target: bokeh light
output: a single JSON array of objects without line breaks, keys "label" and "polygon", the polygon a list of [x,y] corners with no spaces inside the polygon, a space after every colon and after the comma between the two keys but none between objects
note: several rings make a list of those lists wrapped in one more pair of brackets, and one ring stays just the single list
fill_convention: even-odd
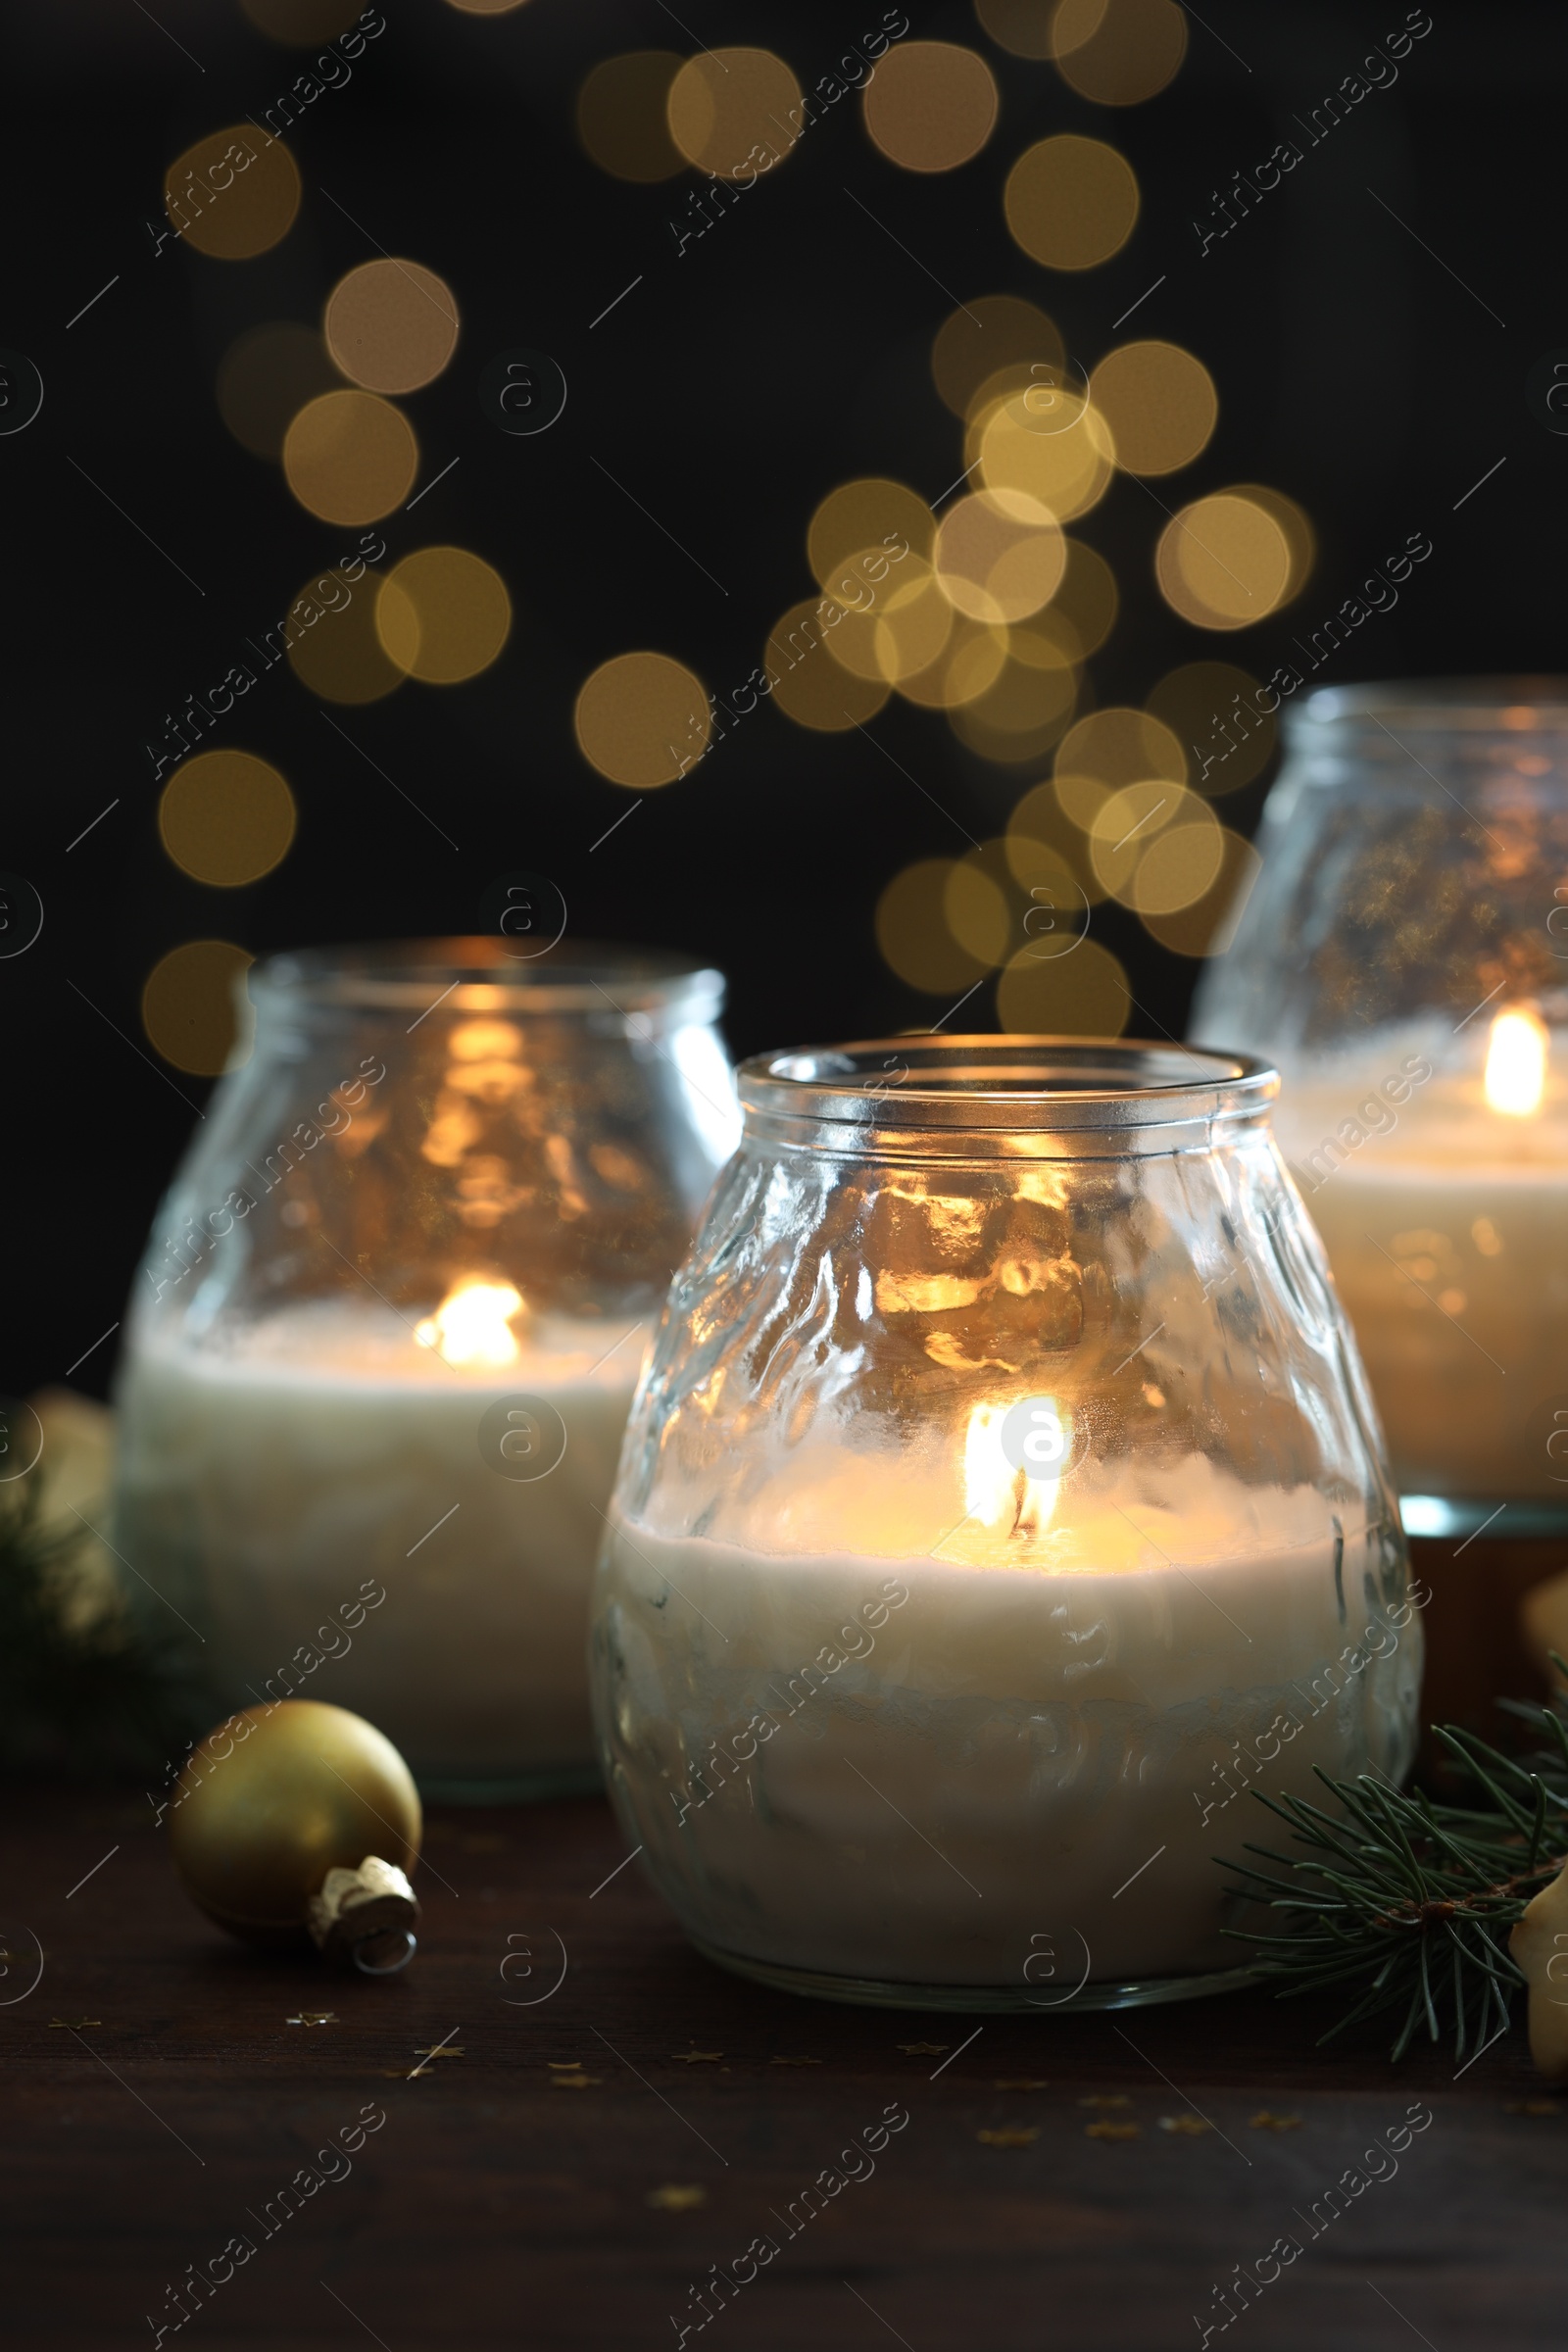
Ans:
[{"label": "bokeh light", "polygon": [[1284,602],[1292,601],[1304,585],[1315,560],[1315,537],[1309,518],[1296,502],[1272,486],[1253,482],[1231,485],[1233,495],[1250,499],[1271,516],[1285,537],[1290,555],[1290,572]]},{"label": "bokeh light", "polygon": [[953,633],[954,613],[929,564],[912,554],[891,574],[873,609],[845,612],[838,624],[827,632],[824,641],[833,662],[858,677],[897,684],[926,668],[940,657]]},{"label": "bokeh light", "polygon": [[[838,594],[837,577],[865,550],[881,547],[893,558],[900,543],[917,557],[929,559],[936,530],[935,518],[924,498],[904,484],[881,477],[865,477],[849,481],[832,490],[817,506],[807,531],[807,553],[811,572],[823,588]],[[896,557],[896,569],[903,571],[907,557]],[[841,600],[847,603],[857,601],[854,591]]]},{"label": "bokeh light", "polygon": [[988,965],[971,956],[946,926],[946,892],[956,862],[952,859],[930,858],[912,862],[889,882],[878,900],[874,917],[877,944],[886,962],[907,985],[930,995],[959,995],[982,977]]},{"label": "bokeh light", "polygon": [[184,150],[167,170],[164,183],[166,216],[184,242],[214,259],[249,260],[277,244],[293,224],[301,199],[300,175],[287,146],[246,122],[206,135]]},{"label": "bokeh light", "polygon": [[[1128,902],[1142,916],[1166,916],[1181,912],[1205,897],[1218,878],[1224,859],[1224,832],[1207,804],[1187,794],[1178,818],[1153,837],[1134,872]],[[1194,808],[1203,812],[1195,822]]]},{"label": "bokeh light", "polygon": [[951,867],[943,892],[943,917],[950,935],[966,954],[988,968],[999,968],[1018,944],[1019,934],[1013,903],[1017,890],[1006,859],[1005,843],[1000,840],[981,845]]},{"label": "bokeh light", "polygon": [[1032,896],[1042,881],[1059,886],[1064,876],[1070,887],[1065,903],[1054,890],[1051,899],[1054,906],[1100,903],[1106,895],[1089,861],[1085,834],[1065,815],[1051,781],[1035,784],[1019,801],[1010,816],[1005,843],[1006,858],[1013,876],[1026,896]]},{"label": "bokeh light", "polygon": [[[1066,649],[1073,660],[1081,662],[1102,648],[1111,634],[1119,610],[1118,590],[1110,566],[1099,553],[1069,536],[1066,542],[1067,562],[1065,575],[1049,609],[1016,634],[1015,649],[1020,659],[1030,660],[1029,639],[1037,634]],[[1054,659],[1054,655],[1042,655],[1042,660]]]},{"label": "bokeh light", "polygon": [[493,567],[471,552],[447,544],[416,550],[395,564],[381,585],[374,604],[375,629],[387,657],[400,670],[429,684],[456,684],[475,676],[496,661],[511,631],[512,606],[504,581]]},{"label": "bokeh light", "polygon": [[358,266],[340,280],[327,300],[324,317],[324,339],[332,359],[345,377],[375,393],[408,393],[428,384],[445,368],[455,349],[459,328],[458,307],[447,284],[431,270],[410,260],[382,258]]},{"label": "bokeh light", "polygon": [[674,145],[690,164],[718,177],[734,179],[746,169],[752,174],[788,156],[799,125],[790,125],[791,111],[801,106],[802,92],[793,71],[771,51],[747,46],[708,51],[688,60],[675,75],[668,92],[665,116]]},{"label": "bokeh light", "polygon": [[243,1020],[235,996],[254,958],[247,951],[226,941],[210,939],[188,942],[169,952],[154,965],[143,987],[140,1009],[144,1031],[157,1052],[172,1066],[197,1076],[218,1076],[229,1064]]},{"label": "bokeh light", "polygon": [[673,177],[687,167],[671,136],[667,116],[668,92],[685,60],[678,53],[656,48],[627,52],[602,60],[587,75],[577,96],[576,121],[579,138],[589,157],[610,174],[634,183],[652,184]]},{"label": "bokeh light", "polygon": [[995,492],[1022,492],[1064,523],[1089,511],[1103,496],[1114,474],[1114,446],[1108,426],[1085,396],[1070,387],[1040,385],[993,405],[977,416],[966,438],[966,455],[975,460],[984,485]]},{"label": "bokeh light", "polygon": [[1237,490],[1207,495],[1181,510],[1164,527],[1156,549],[1155,567],[1159,589],[1172,609],[1183,618],[1200,627],[1227,631],[1262,621],[1286,600],[1292,572],[1292,549],[1280,521],[1255,499]]},{"label": "bokeh light", "polygon": [[418,454],[414,430],[402,413],[377,395],[346,387],[312,400],[293,419],[284,438],[282,461],[285,477],[297,500],[319,518],[333,523],[362,525],[379,519],[405,501],[416,473]]},{"label": "bokeh light", "polygon": [[1159,787],[1184,786],[1188,767],[1181,745],[1171,730],[1146,711],[1123,706],[1111,706],[1084,716],[1065,734],[1054,762],[1054,794],[1065,815],[1088,835],[1107,799],[1125,787],[1152,782]]},{"label": "bokeh light", "polygon": [[1141,909],[1146,929],[1156,942],[1176,954],[1195,959],[1222,954],[1228,949],[1263,860],[1251,845],[1232,829],[1221,826],[1221,866],[1204,895],[1187,906],[1167,914]]},{"label": "bokeh light", "polygon": [[1273,755],[1277,738],[1277,719],[1261,708],[1259,683],[1246,670],[1229,662],[1204,661],[1181,665],[1167,674],[1147,697],[1147,708],[1179,737],[1187,754],[1192,787],[1211,798],[1222,796],[1256,778]]},{"label": "bokeh light", "polygon": [[575,735],[584,757],[606,779],[635,790],[648,790],[671,782],[709,748],[712,720],[705,688],[694,672],[672,659],[653,651],[638,651],[611,659],[591,674],[579,692],[574,712]]},{"label": "bokeh light", "polygon": [[900,695],[920,707],[951,711],[982,697],[997,682],[1007,658],[1008,631],[1004,627],[974,621],[955,612],[948,638],[934,660],[900,676],[895,682]]},{"label": "bokeh light", "polygon": [[981,395],[1000,397],[1028,385],[1034,366],[1059,373],[1065,363],[1065,350],[1058,328],[1037,306],[1015,295],[978,296],[953,312],[936,334],[932,350],[932,375],[940,397],[954,414],[967,420]]},{"label": "bokeh light", "polygon": [[1016,630],[1009,633],[1007,657],[996,680],[979,697],[950,712],[950,722],[956,738],[977,755],[1000,764],[1017,764],[1042,757],[1059,738],[1074,714],[1080,676],[1072,661],[1054,647],[1054,661],[1019,660],[1020,645],[1028,642],[1032,657],[1046,653],[1048,641]]},{"label": "bokeh light", "polygon": [[1024,492],[988,489],[962,496],[950,507],[939,527],[935,542],[935,572],[940,587],[958,612],[980,621],[1006,622],[1027,618],[1048,603],[1066,574],[1066,541],[1052,513]]},{"label": "bokeh light", "polygon": [[1013,55],[1037,61],[1051,60],[1054,54],[1052,29],[1056,0],[975,0],[975,14],[982,27],[997,44]]},{"label": "bokeh light", "polygon": [[1160,340],[1128,343],[1104,355],[1090,378],[1090,398],[1111,426],[1117,466],[1138,475],[1169,473],[1195,461],[1209,441],[1217,416],[1217,397],[1211,377],[1200,362],[1181,348]]},{"label": "bokeh light", "polygon": [[402,684],[407,673],[388,656],[377,627],[376,605],[383,582],[379,574],[367,569],[354,583],[338,570],[320,576],[332,593],[324,599],[318,595],[318,579],[307,583],[295,605],[308,598],[321,608],[320,618],[293,637],[288,647],[289,664],[302,684],[322,700],[349,706],[364,705],[383,698]]},{"label": "bokeh light", "polygon": [[[1106,894],[1139,910],[1169,913],[1200,897],[1216,877],[1221,858],[1218,822],[1207,803],[1167,779],[1153,778],[1117,788],[1101,806],[1088,832],[1090,861]],[[1172,855],[1166,838],[1173,833],[1183,837]]]},{"label": "bokeh light", "polygon": [[820,600],[802,601],[783,613],[766,642],[764,657],[773,702],[788,718],[815,732],[844,732],[867,722],[887,702],[891,686],[876,664],[874,650],[865,655],[863,636],[857,639],[856,655],[864,655],[866,666],[856,670],[837,650],[840,633],[860,628],[858,615],[847,615],[834,626],[824,626]]},{"label": "bokeh light", "polygon": [[333,40],[350,28],[361,15],[361,0],[242,0],[243,13],[257,28],[281,45],[314,46]]},{"label": "bokeh light", "polygon": [[448,0],[448,4],[461,13],[481,17],[503,16],[511,13],[525,4],[525,0]]},{"label": "bokeh light", "polygon": [[1188,44],[1185,15],[1173,0],[1059,0],[1052,16],[1053,49],[1060,74],[1078,94],[1101,105],[1127,106],[1143,102],[1166,87],[1179,70]]},{"label": "bokeh light", "polygon": [[230,345],[220,365],[215,385],[219,410],[230,433],[254,455],[276,462],[280,458],[288,424],[306,403],[341,383],[320,334],[310,326],[279,320],[246,330]]},{"label": "bokeh light", "polygon": [[1063,271],[1081,271],[1100,266],[1123,247],[1136,224],[1140,203],[1137,179],[1125,157],[1103,142],[1069,132],[1046,138],[1026,150],[1009,172],[1004,198],[1007,226],[1020,249],[1045,267]]},{"label": "bokeh light", "polygon": [[1130,987],[1124,966],[1114,955],[1091,937],[1084,937],[1068,953],[1053,952],[1054,942],[1029,943],[1011,957],[997,986],[997,1009],[1000,1026],[1005,1033],[1064,1036],[1116,1037],[1125,1030],[1130,1009]]},{"label": "bokeh light", "polygon": [[159,800],[158,822],[164,848],[173,862],[194,880],[217,888],[235,888],[254,883],[279,863],[292,844],[297,820],[294,799],[283,776],[266,761],[239,750],[216,749],[190,757],[172,774]]},{"label": "bokeh light", "polygon": [[998,116],[998,88],[988,66],[974,50],[943,41],[906,40],[885,52],[862,95],[863,120],[870,139],[891,162],[912,172],[936,174],[968,163],[989,140]]}]

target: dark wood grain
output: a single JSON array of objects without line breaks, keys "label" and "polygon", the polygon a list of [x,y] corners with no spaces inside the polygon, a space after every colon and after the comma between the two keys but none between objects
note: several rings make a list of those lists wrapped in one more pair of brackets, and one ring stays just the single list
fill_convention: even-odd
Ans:
[{"label": "dark wood grain", "polygon": [[[765,2232],[781,2251],[692,2342],[735,2352],[959,2352],[998,2343],[1136,2351],[1197,2344],[1213,2286],[1292,2233],[1305,2247],[1229,2334],[1265,2352],[1560,2346],[1568,2329],[1568,2116],[1516,2111],[1543,2098],[1518,2031],[1460,2073],[1441,2051],[1391,2070],[1376,2039],[1313,2049],[1322,2015],[1253,1993],[1159,2010],[993,2021],[948,2065],[900,2043],[961,2044],[979,2021],[846,2009],[761,1992],[692,1955],[634,1863],[594,1894],[624,1849],[601,1803],[431,1817],[421,1954],[407,1976],[377,1984],[230,1945],[183,1900],[148,1812],[125,1800],[10,1794],[0,2047],[5,2073],[3,2341],[29,2348],[152,2344],[169,2286],[243,2232],[258,2250],[169,2343],[346,2352],[352,2348],[672,2347],[693,2287]],[[910,2117],[861,2180],[789,2238],[778,2217],[892,2101]],[[1436,2120],[1316,2240],[1302,2217],[1373,2141],[1423,2100]],[[332,2181],[267,2236],[253,2218],[368,2102],[387,2119]],[[535,1977],[503,1982],[509,1936],[528,1938]],[[31,1931],[47,1955],[38,1988],[20,2000]],[[464,2051],[412,2078],[416,2051],[449,2037]],[[561,1988],[532,2007],[508,2006],[554,1982],[558,1935],[569,1961]],[[666,2184],[704,2191],[686,2211],[648,2203]],[[1198,2137],[1158,2128],[1197,2109],[1217,2128]],[[1095,2121],[1135,2122],[1137,2139],[1086,2137]],[[555,2087],[550,2065],[575,2060],[591,2082]],[[284,2022],[305,2009],[335,2009],[338,2023],[311,2029]],[[1261,2109],[1302,2120],[1285,2132],[1253,2125]],[[1038,2132],[1027,2145],[987,2145],[994,2130]]]}]

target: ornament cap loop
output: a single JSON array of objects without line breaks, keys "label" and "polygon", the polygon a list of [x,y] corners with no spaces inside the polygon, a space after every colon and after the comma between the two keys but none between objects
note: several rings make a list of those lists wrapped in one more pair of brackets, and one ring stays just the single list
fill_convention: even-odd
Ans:
[{"label": "ornament cap loop", "polygon": [[375,1976],[397,1974],[412,1959],[417,1943],[413,1932],[421,1909],[404,1871],[371,1854],[355,1869],[336,1867],[328,1871],[319,1891],[309,1899],[308,1924],[313,1940],[327,1958],[349,1961],[363,1973]]}]

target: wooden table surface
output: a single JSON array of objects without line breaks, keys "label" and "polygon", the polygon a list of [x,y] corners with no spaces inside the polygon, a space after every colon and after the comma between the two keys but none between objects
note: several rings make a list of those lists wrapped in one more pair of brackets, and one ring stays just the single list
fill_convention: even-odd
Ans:
[{"label": "wooden table surface", "polygon": [[[1221,2337],[1215,2285],[1263,2270],[1233,2338],[1263,2352],[1559,2347],[1568,2339],[1568,2101],[1544,2100],[1518,2029],[1465,2069],[1429,2048],[1396,2071],[1377,2037],[1314,2049],[1325,2017],[1255,1992],[1152,2010],[984,2021],[838,2007],[761,1991],[692,1954],[633,1863],[602,1886],[624,1845],[598,1800],[494,1812],[433,1811],[421,1879],[422,1949],[407,1975],[378,1984],[243,1950],[206,1924],[179,1892],[145,1802],[122,1793],[64,1798],[10,1790],[0,2042],[6,2084],[0,2341],[28,2348],[199,2343],[316,2351],[671,2346],[685,2339],[732,2352],[963,2352],[998,2344],[1150,2352]],[[168,2289],[213,2263],[220,2279],[181,2329]],[[889,2111],[908,2119],[873,2155],[859,2150]],[[825,2169],[839,2185],[826,2201],[802,2195]],[[724,2308],[701,2328],[703,2282]],[[1352,2166],[1357,2193],[1325,2198]],[[715,2290],[713,2265],[745,2282]],[[305,2167],[308,2192],[278,2196]]]}]

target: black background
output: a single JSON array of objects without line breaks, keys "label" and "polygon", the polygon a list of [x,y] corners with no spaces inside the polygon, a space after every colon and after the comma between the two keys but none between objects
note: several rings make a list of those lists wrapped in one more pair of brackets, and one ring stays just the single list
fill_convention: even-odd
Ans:
[{"label": "black background", "polygon": [[[1369,620],[1323,678],[1562,668],[1562,484],[1568,450],[1526,407],[1531,365],[1568,339],[1561,129],[1568,46],[1562,8],[1434,3],[1432,32],[1236,232],[1200,258],[1193,226],[1237,167],[1248,172],[1405,16],[1402,6],[1209,3],[1172,86],[1140,108],[1101,109],[990,42],[966,6],[910,7],[911,32],[979,48],[1003,89],[998,131],[969,167],[920,179],[881,158],[848,98],[712,232],[678,258],[669,227],[694,180],[638,188],[607,177],[577,145],[574,95],[593,62],[630,47],[772,46],[808,88],[882,12],[684,3],[688,32],[655,0],[538,0],[492,20],[424,0],[385,0],[386,31],[291,134],[306,192],[294,229],[270,254],[237,265],[151,239],[165,166],[196,137],[269,107],[310,59],[257,33],[230,0],[160,0],[155,20],[124,0],[13,1],[5,30],[3,344],[32,358],[47,387],[37,422],[0,443],[6,674],[1,862],[43,894],[43,935],[0,971],[4,1053],[5,1313],[0,1387],[17,1395],[61,1376],[120,1312],[145,1232],[207,1089],[162,1064],[139,1025],[142,981],[169,947],[215,934],[250,949],[473,929],[486,883],[513,867],[555,877],[577,934],[682,947],[728,971],[735,1052],[932,1021],[936,1009],[881,964],[871,924],[878,892],[905,863],[996,832],[1038,773],[986,767],[931,713],[892,703],[866,737],[807,734],[766,705],[590,854],[628,800],[585,765],[570,732],[577,687],[598,662],[644,645],[682,659],[720,696],[745,679],[778,614],[812,589],[803,543],[812,508],[839,480],[887,472],[935,498],[961,466],[960,430],[931,385],[929,346],[956,298],[1011,290],[1042,303],[1090,366],[1143,288],[1167,273],[1127,332],[1169,336],[1202,358],[1220,389],[1220,427],[1168,499],[1258,478],[1296,497],[1318,532],[1317,567],[1294,606],[1264,626],[1216,640],[1178,622],[1152,586],[1157,510],[1126,479],[1077,528],[1115,567],[1123,612],[1091,676],[1099,702],[1139,701],[1172,663],[1217,655],[1262,675],[1413,531],[1435,542],[1394,612]],[[464,333],[446,375],[405,404],[422,445],[421,482],[462,460],[416,511],[380,525],[392,553],[452,539],[497,565],[514,603],[510,645],[481,679],[337,713],[364,750],[457,840],[456,851],[321,721],[321,706],[280,664],[216,735],[276,763],[301,807],[295,847],[271,876],[239,893],[197,886],[161,850],[149,744],[357,534],[318,523],[223,428],[213,394],[217,363],[241,329],[268,319],[317,320],[332,284],[378,247],[427,263],[457,293]],[[1060,128],[1110,139],[1136,168],[1144,209],[1125,250],[1087,276],[1042,271],[1007,237],[1000,190],[1022,148]],[[514,344],[553,353],[570,384],[562,421],[538,438],[505,438],[479,410],[480,369]],[[1096,916],[1152,1026],[1180,1034],[1194,972],[1113,906]],[[1222,805],[1228,822],[1253,829],[1266,779]],[[594,465],[595,457],[687,546],[689,562]],[[74,1377],[101,1394],[114,1366],[110,1341]],[[74,459],[158,544],[156,549],[67,462]],[[596,327],[588,324],[639,271],[645,282]],[[995,1025],[989,987],[964,1020]],[[919,264],[856,209],[867,203]]]}]

